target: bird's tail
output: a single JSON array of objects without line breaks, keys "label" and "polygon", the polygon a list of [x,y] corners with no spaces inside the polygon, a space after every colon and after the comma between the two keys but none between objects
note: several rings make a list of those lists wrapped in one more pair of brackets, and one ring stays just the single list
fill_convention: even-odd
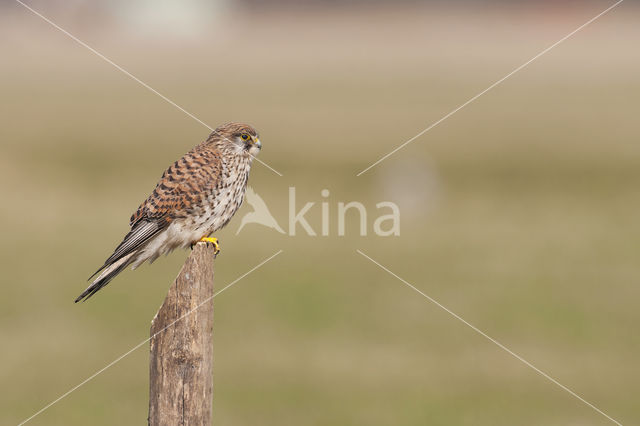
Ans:
[{"label": "bird's tail", "polygon": [[82,300],[85,301],[95,294],[98,291],[105,286],[116,276],[130,264],[133,262],[134,252],[125,256],[113,263],[105,267],[95,280],[92,283],[75,301],[76,303]]}]

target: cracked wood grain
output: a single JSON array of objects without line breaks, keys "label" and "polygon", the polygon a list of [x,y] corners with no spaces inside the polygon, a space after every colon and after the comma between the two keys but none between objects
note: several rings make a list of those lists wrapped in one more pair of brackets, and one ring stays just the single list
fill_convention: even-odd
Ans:
[{"label": "cracked wood grain", "polygon": [[213,348],[212,337],[213,323],[214,265],[214,247],[203,243],[197,243],[190,254],[176,279],[170,288],[167,296],[152,322],[151,328],[150,357],[150,388],[148,424],[153,426],[166,425],[211,425],[213,382]]}]

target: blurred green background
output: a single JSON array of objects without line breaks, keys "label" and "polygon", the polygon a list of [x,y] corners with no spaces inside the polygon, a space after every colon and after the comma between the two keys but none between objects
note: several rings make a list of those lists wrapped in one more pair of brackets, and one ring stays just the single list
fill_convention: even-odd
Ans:
[{"label": "blurred green background", "polygon": [[[219,236],[223,251],[216,261],[216,287],[221,288],[281,248],[285,252],[215,298],[214,422],[218,425],[514,425],[598,425],[610,422],[355,252],[360,249],[624,424],[640,423],[639,255],[640,251],[640,146],[638,142],[640,9],[627,1],[361,177],[355,174],[613,3],[506,2],[297,4],[168,2],[30,2],[51,19],[213,127],[227,121],[246,121],[258,127],[264,146],[260,158],[285,175],[280,177],[256,163],[249,182],[287,230],[288,187],[296,187],[297,205],[315,201],[307,220],[319,233],[321,189],[330,189],[330,236],[286,235],[252,224],[235,235],[246,206]],[[0,300],[0,424],[17,424],[149,336],[150,322],[187,254],[181,251],[121,276],[86,304],[72,302],[128,229],[128,219],[168,165],[208,135],[209,131],[16,3],[0,2],[0,139],[2,296]],[[34,425],[146,424],[148,391],[148,348],[146,344],[29,422]],[[402,211],[400,237],[359,237],[356,217],[350,217],[345,237],[337,237],[337,202],[360,201],[368,208],[370,234],[378,201],[395,201]]]}]

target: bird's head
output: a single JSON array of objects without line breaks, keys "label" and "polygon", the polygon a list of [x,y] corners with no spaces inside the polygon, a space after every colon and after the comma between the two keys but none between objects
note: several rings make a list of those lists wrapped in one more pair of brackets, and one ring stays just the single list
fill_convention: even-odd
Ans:
[{"label": "bird's head", "polygon": [[256,156],[260,151],[262,146],[257,131],[251,126],[247,124],[231,122],[221,125],[214,131],[210,137],[210,139],[216,140],[221,144],[241,154],[249,154],[252,156]]}]

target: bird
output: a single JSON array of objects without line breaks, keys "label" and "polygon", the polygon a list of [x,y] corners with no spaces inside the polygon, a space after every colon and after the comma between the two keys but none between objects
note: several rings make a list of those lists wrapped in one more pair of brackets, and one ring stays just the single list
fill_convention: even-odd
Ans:
[{"label": "bird", "polygon": [[221,125],[210,134],[207,139],[192,149],[165,170],[152,193],[130,217],[130,230],[111,255],[89,279],[95,278],[86,290],[76,298],[75,302],[86,301],[129,265],[134,269],[146,261],[151,263],[161,255],[169,253],[175,249],[191,247],[198,242],[213,244],[215,255],[220,251],[218,240],[209,235],[224,227],[231,219],[243,201],[253,159],[260,152],[262,145],[257,131],[248,124],[232,122]]},{"label": "bird", "polygon": [[237,236],[247,223],[257,223],[276,230],[281,234],[285,233],[271,214],[264,200],[254,191],[252,187],[248,186],[246,192],[246,202],[255,210],[244,215],[241,220],[241,223],[236,233]]}]

